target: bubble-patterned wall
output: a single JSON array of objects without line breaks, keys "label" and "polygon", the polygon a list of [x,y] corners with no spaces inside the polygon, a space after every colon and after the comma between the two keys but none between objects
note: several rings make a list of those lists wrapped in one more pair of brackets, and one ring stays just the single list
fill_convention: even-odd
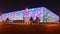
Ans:
[{"label": "bubble-patterned wall", "polygon": [[5,21],[8,17],[10,21],[11,20],[23,20],[23,16],[24,17],[27,19],[25,20],[29,20],[31,16],[32,18],[33,16],[34,21],[35,20],[37,16],[40,20],[40,22],[57,22],[59,20],[59,16],[55,14],[51,11],[44,7],[39,7],[37,8],[28,9],[28,8],[24,10],[12,12],[3,14],[0,16],[0,23],[3,19]]}]

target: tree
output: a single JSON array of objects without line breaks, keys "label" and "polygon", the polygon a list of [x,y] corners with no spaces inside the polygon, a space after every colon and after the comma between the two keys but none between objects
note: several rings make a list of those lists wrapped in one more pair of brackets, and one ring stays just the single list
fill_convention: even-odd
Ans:
[{"label": "tree", "polygon": [[33,22],[33,18],[32,17],[28,20],[30,20],[30,28]]},{"label": "tree", "polygon": [[37,16],[35,21],[37,22],[35,23],[38,23],[40,22],[40,20]]},{"label": "tree", "polygon": [[7,18],[6,21],[9,21],[9,18]]},{"label": "tree", "polygon": [[30,21],[33,21],[33,18],[31,16]]},{"label": "tree", "polygon": [[29,19],[31,24],[32,24],[34,20],[33,19],[32,17]]},{"label": "tree", "polygon": [[23,17],[23,24],[25,20],[25,17]]}]

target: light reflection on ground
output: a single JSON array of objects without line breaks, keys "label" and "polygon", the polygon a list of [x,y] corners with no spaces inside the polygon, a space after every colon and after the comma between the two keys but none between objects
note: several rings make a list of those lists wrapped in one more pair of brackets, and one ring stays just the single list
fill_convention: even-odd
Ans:
[{"label": "light reflection on ground", "polygon": [[45,26],[49,27],[60,26],[58,24],[45,24]]},{"label": "light reflection on ground", "polygon": [[30,27],[30,24],[22,24],[24,23],[16,24],[6,24],[0,23],[0,32],[3,32],[4,34],[8,32],[8,33],[12,32],[13,33],[18,33],[16,32],[21,33],[25,32],[28,33],[45,33],[43,34],[48,33],[60,33],[60,28],[59,24],[32,24]]},{"label": "light reflection on ground", "polygon": [[54,29],[59,27],[59,24],[45,24],[44,27],[45,27],[47,31],[51,31],[54,30]]}]

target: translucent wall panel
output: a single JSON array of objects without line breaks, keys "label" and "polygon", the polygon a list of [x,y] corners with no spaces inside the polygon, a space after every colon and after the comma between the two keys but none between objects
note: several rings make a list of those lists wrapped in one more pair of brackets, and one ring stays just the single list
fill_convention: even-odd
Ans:
[{"label": "translucent wall panel", "polygon": [[20,11],[20,15],[18,19],[23,20],[24,15],[24,11]]},{"label": "translucent wall panel", "polygon": [[11,20],[22,20],[23,18],[23,11],[24,10],[20,11],[8,13],[10,21]]},{"label": "translucent wall panel", "polygon": [[34,14],[34,18],[33,19],[35,20],[37,16],[38,11],[37,8],[34,8],[34,12],[33,10]]},{"label": "translucent wall panel", "polygon": [[4,22],[7,18],[8,16],[7,12],[6,14],[2,14],[1,17]]},{"label": "translucent wall panel", "polygon": [[41,7],[40,12],[40,22],[43,22],[43,15],[44,17],[43,11],[43,7]]},{"label": "translucent wall panel", "polygon": [[59,16],[58,16],[52,12],[50,12],[50,22],[57,22],[59,20]]},{"label": "translucent wall panel", "polygon": [[[12,12],[4,14],[1,15],[0,20],[6,20],[8,17],[10,21],[11,20],[23,20],[23,18],[24,16],[26,20],[29,20],[31,16],[32,18],[33,16],[34,21],[35,20],[37,16],[40,20],[40,22],[57,22],[59,20],[59,16],[58,16],[51,11],[44,7],[39,7],[37,8],[27,9],[19,11]],[[1,18],[2,18],[3,19],[1,19]]]},{"label": "translucent wall panel", "polygon": [[43,10],[45,19],[42,20],[45,22],[57,22],[59,20],[59,16],[55,14],[51,11],[44,7],[43,6]]},{"label": "translucent wall panel", "polygon": [[35,8],[31,9],[28,10],[29,14],[29,20],[31,16],[32,17],[34,21],[35,17],[36,12],[35,14],[34,9]]}]

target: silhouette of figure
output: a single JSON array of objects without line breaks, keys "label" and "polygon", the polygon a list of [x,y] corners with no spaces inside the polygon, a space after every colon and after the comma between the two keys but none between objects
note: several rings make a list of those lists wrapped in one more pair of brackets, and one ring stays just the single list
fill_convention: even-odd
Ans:
[{"label": "silhouette of figure", "polygon": [[33,22],[33,18],[32,17],[28,20],[30,20],[30,28]]},{"label": "silhouette of figure", "polygon": [[40,20],[37,16],[35,21],[37,22],[35,23],[40,23]]},{"label": "silhouette of figure", "polygon": [[9,18],[7,18],[6,21],[9,21]]}]

